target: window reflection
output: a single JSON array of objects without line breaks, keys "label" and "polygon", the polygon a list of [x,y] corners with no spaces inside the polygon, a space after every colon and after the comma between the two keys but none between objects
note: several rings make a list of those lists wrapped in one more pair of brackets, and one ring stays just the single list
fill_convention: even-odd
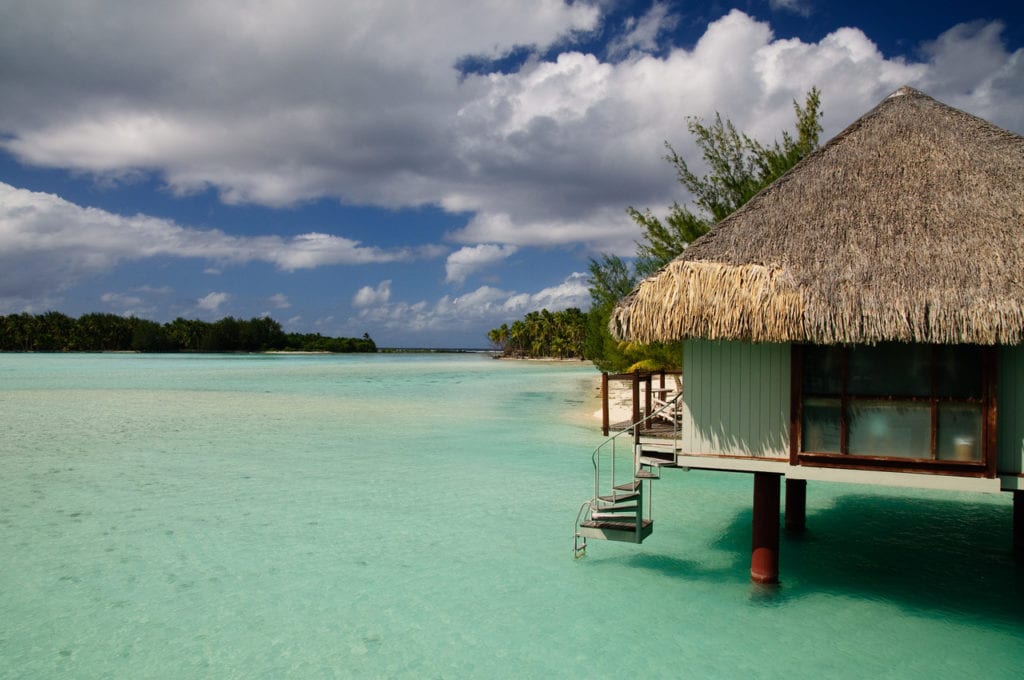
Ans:
[{"label": "window reflection", "polygon": [[969,461],[982,461],[982,416],[980,406],[969,404],[940,404],[938,413],[937,456],[940,460]]},{"label": "window reflection", "polygon": [[944,346],[937,349],[936,365],[937,378],[936,382],[937,396],[963,399],[972,398],[981,399],[983,392],[983,357],[982,348],[977,346]]},{"label": "window reflection", "polygon": [[803,371],[803,389],[805,394],[839,394],[841,390],[842,362],[843,351],[842,347],[824,346],[809,346],[804,348]]},{"label": "window reflection", "polygon": [[841,453],[841,416],[839,399],[819,399],[805,399],[804,404],[802,430],[803,434],[804,450],[822,453]]},{"label": "window reflection", "polygon": [[848,449],[850,454],[907,458],[930,458],[931,409],[927,404],[878,401],[853,402],[850,407],[849,442]]},{"label": "window reflection", "polygon": [[883,343],[876,346],[807,346],[802,349],[802,393],[801,451],[809,453],[842,454],[870,457],[981,463],[984,459],[985,370],[986,350],[979,346],[939,346],[898,343]]},{"label": "window reflection", "polygon": [[849,351],[849,393],[868,396],[928,396],[931,390],[931,349],[927,346],[896,344],[885,344],[873,347],[855,347]]}]

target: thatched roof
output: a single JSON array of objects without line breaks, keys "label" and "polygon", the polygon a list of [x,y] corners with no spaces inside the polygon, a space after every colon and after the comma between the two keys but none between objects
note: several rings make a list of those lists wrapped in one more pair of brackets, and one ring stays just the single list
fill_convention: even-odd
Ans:
[{"label": "thatched roof", "polygon": [[691,337],[761,342],[870,343],[889,340],[934,343],[1016,344],[1024,341],[1024,138],[948,106],[912,89],[903,87],[769,186],[622,300],[612,316],[612,332],[619,338],[643,342],[676,340]]}]

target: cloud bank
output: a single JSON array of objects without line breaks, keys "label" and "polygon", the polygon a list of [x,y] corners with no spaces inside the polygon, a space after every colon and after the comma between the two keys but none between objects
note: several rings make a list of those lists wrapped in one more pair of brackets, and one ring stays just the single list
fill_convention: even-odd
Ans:
[{"label": "cloud bank", "polygon": [[[612,62],[573,49],[575,39],[601,28],[600,4],[541,0],[519,3],[454,1],[353,3],[313,2],[297,13],[283,0],[262,3],[187,1],[170,5],[123,2],[65,3],[52,0],[17,1],[0,28],[2,146],[26,163],[90,172],[113,179],[138,171],[155,173],[180,194],[215,187],[225,202],[283,206],[321,197],[388,207],[434,205],[475,214],[470,226],[451,235],[458,243],[530,246],[575,243],[627,247],[634,236],[622,210],[628,204],[661,206],[679,193],[660,157],[665,139],[692,155],[683,116],[725,113],[741,128],[769,140],[792,121],[791,104],[815,84],[822,89],[828,137],[890,92],[907,83],[1016,131],[1024,127],[1024,57],[1001,46],[999,22],[955,26],[925,47],[923,62],[887,59],[858,28],[841,28],[815,43],[775,38],[770,26],[736,10],[711,23],[692,50],[667,47],[659,38],[676,19],[661,2],[627,25],[608,51],[627,58]],[[347,261],[355,245],[313,234],[304,244],[294,244],[283,266],[296,268]],[[456,65],[469,54],[498,59],[524,46],[536,55],[511,72],[461,74]],[[777,5],[798,10],[804,3],[782,2]]]},{"label": "cloud bank", "polygon": [[0,298],[26,298],[41,286],[53,290],[64,290],[84,277],[104,272],[122,262],[162,256],[201,259],[228,265],[237,265],[257,261],[267,262],[286,272],[329,265],[403,262],[439,256],[445,250],[437,247],[386,249],[368,247],[349,239],[317,233],[302,234],[288,238],[277,236],[250,237],[230,235],[218,230],[202,230],[183,227],[169,220],[140,215],[122,216],[98,209],[78,206],[52,194],[28,191],[0,182]]}]

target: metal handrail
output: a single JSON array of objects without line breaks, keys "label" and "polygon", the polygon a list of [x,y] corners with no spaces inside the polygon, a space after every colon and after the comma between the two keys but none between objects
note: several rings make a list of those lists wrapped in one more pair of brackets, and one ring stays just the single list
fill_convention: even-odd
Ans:
[{"label": "metal handrail", "polygon": [[607,445],[611,444],[611,454],[612,458],[611,467],[611,486],[615,487],[615,470],[616,450],[615,443],[617,438],[625,434],[629,434],[633,426],[631,425],[625,429],[621,430],[608,438],[597,447],[592,454],[592,463],[595,471],[594,488],[594,500],[600,495],[600,458],[601,450]]},{"label": "metal handrail", "polygon": [[[601,452],[604,447],[611,445],[611,486],[613,496],[615,484],[616,440],[626,434],[633,434],[634,476],[637,470],[636,453],[636,445],[639,439],[639,431],[641,426],[670,408],[674,410],[682,394],[680,391],[663,405],[625,428],[610,436],[596,447],[592,455],[592,464],[595,470],[594,481],[594,494],[592,499],[581,504],[574,525],[574,553],[578,556],[586,547],[586,540],[583,536],[583,542],[580,546],[579,526],[586,510],[593,511],[600,494],[600,466]],[[678,419],[673,413],[673,433],[676,434],[680,431]],[[651,495],[648,491],[648,517],[651,512]],[[638,508],[641,512],[638,512],[638,522],[642,521],[642,508]]]},{"label": "metal handrail", "polygon": [[[585,516],[585,511],[592,512],[593,506],[591,500],[581,504],[580,508],[577,515],[574,526],[574,556],[579,557],[585,551],[587,544],[586,537],[580,535],[579,530],[581,522]],[[579,540],[582,539],[582,544]]]},{"label": "metal handrail", "polygon": [[[612,487],[615,487],[615,440],[624,434],[635,433],[639,432],[639,427],[670,409],[675,410],[682,393],[678,392],[662,406],[641,418],[640,420],[630,424],[624,429],[617,432],[596,447],[592,455],[592,461],[595,471],[595,489],[594,498],[599,497],[600,477],[600,452],[607,444],[612,444],[612,464],[611,477]],[[673,413],[673,435],[677,434],[681,431],[678,417]]]}]

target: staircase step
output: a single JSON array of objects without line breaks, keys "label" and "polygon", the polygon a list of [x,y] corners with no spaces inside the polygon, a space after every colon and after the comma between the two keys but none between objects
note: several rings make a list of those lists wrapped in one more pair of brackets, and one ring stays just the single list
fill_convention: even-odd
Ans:
[{"label": "staircase step", "polygon": [[619,485],[613,487],[614,490],[627,491],[635,491],[638,489],[640,482],[635,480],[634,481]]},{"label": "staircase step", "polygon": [[626,514],[619,514],[603,512],[593,512],[590,517],[590,521],[596,521],[600,522],[605,521],[609,521],[619,523],[625,523],[635,525],[636,516],[634,513]]},{"label": "staircase step", "polygon": [[605,506],[594,508],[592,512],[597,513],[595,512],[608,513],[635,513],[638,507],[638,505],[634,503],[630,504],[624,504]]},{"label": "staircase step", "polygon": [[[636,527],[635,521],[627,521],[621,520],[590,520],[579,523],[581,528],[593,528],[612,529],[624,531],[635,531]],[[652,520],[643,520],[643,526],[647,526],[652,524]]]},{"label": "staircase step", "polygon": [[604,496],[598,496],[597,500],[605,503],[614,504],[626,502],[634,500],[640,497],[640,494],[636,493],[628,493],[624,494],[615,494]]},{"label": "staircase step", "polygon": [[649,470],[641,469],[636,472],[635,476],[637,480],[648,479],[660,479],[659,475]]}]

